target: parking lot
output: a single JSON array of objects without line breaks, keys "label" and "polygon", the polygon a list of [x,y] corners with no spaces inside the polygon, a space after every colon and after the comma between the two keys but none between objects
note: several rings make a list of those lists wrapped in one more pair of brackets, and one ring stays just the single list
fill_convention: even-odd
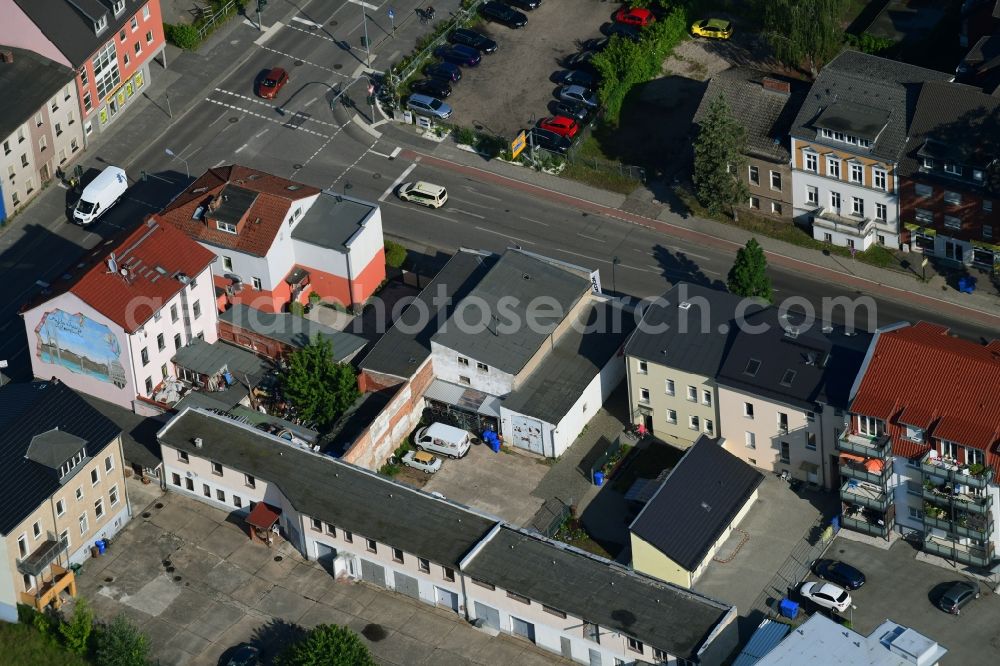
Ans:
[{"label": "parking lot", "polygon": [[479,67],[463,68],[463,77],[447,101],[455,111],[450,122],[510,138],[521,129],[533,126],[537,120],[550,114],[548,109],[558,86],[550,80],[551,75],[562,68],[559,63],[567,56],[579,51],[579,42],[592,37],[599,37],[601,25],[608,22],[619,4],[598,0],[544,0],[537,10],[524,12],[528,18],[528,24],[523,29],[513,30],[496,23],[483,23],[476,28],[498,43],[497,53],[484,56]]}]

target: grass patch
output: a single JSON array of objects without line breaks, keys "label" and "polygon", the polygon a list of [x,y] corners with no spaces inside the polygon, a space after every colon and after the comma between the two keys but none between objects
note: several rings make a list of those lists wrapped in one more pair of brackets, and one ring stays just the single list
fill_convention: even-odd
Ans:
[{"label": "grass patch", "polygon": [[588,535],[577,518],[569,516],[554,536],[555,539],[590,553],[609,559],[613,559],[609,553]]},{"label": "grass patch", "polygon": [[624,175],[597,169],[579,162],[572,162],[567,164],[561,175],[585,184],[626,195],[630,194],[640,183],[636,180]]},{"label": "grass patch", "polygon": [[0,645],[4,645],[2,663],[15,664],[22,666],[49,666],[54,663],[63,666],[89,666],[91,662],[77,655],[65,651],[57,644],[47,639],[33,627],[23,624],[0,623]]}]

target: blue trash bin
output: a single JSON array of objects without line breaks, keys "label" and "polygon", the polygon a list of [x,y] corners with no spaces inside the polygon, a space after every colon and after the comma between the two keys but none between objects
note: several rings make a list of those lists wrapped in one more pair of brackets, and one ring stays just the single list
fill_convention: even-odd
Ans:
[{"label": "blue trash bin", "polygon": [[799,610],[799,604],[787,598],[783,598],[779,605],[779,611],[782,616],[790,619],[794,619],[797,617]]},{"label": "blue trash bin", "polygon": [[595,471],[593,477],[594,486],[602,487],[605,480],[605,475],[603,471]]},{"label": "blue trash bin", "polygon": [[104,540],[99,540],[95,542],[95,546],[97,547],[99,555],[103,555],[106,550],[106,544]]}]

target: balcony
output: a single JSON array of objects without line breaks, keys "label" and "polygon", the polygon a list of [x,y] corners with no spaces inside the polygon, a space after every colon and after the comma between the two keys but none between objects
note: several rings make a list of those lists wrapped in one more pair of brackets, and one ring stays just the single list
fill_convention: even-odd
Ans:
[{"label": "balcony", "polygon": [[921,471],[925,477],[932,477],[940,482],[950,482],[954,485],[964,485],[974,488],[986,488],[993,476],[993,469],[982,465],[961,466],[956,463],[930,456],[932,452],[928,452],[921,461]]},{"label": "balcony", "polygon": [[934,506],[930,502],[925,502],[923,519],[925,527],[943,530],[956,537],[967,538],[983,541],[990,539],[993,529],[993,521],[991,513],[981,514],[974,514],[962,513],[951,516],[947,511]]},{"label": "balcony", "polygon": [[935,504],[970,513],[981,514],[987,514],[992,504],[992,495],[977,496],[965,493],[955,493],[951,487],[946,485],[928,487],[928,482],[925,482],[923,490],[923,498]]},{"label": "balcony", "polygon": [[992,565],[994,554],[992,543],[988,543],[984,546],[962,544],[932,536],[926,536],[923,545],[924,551],[941,556],[952,561],[978,567],[988,568]]},{"label": "balcony", "polygon": [[[875,458],[864,461],[854,461],[841,456],[841,463],[838,468],[842,477],[864,481],[874,484],[882,488],[886,487],[892,472],[892,466],[890,462]],[[871,463],[881,463],[877,465]]]},{"label": "balcony", "polygon": [[837,450],[860,455],[871,458],[888,459],[891,455],[891,439],[887,434],[874,437],[857,433],[844,432],[837,441],[836,446]]},{"label": "balcony", "polygon": [[68,539],[59,539],[54,533],[49,532],[45,541],[32,553],[26,559],[16,561],[17,570],[21,573],[34,576],[38,576],[68,548]]},{"label": "balcony", "polygon": [[53,564],[51,568],[51,580],[44,582],[40,581],[34,593],[20,592],[20,602],[30,606],[41,612],[51,603],[56,610],[60,609],[62,602],[60,595],[62,591],[67,590],[71,596],[76,597],[77,593],[74,572]]},{"label": "balcony", "polygon": [[883,513],[887,510],[889,503],[889,495],[878,486],[867,482],[850,479],[844,483],[840,491],[841,498],[844,502],[876,510]]},{"label": "balcony", "polygon": [[881,525],[878,521],[872,522],[863,517],[853,517],[842,514],[841,521],[842,527],[866,534],[871,536],[883,538],[888,538],[891,526],[883,520]]},{"label": "balcony", "polygon": [[840,214],[839,209],[831,209],[823,208],[813,213],[813,226],[826,229],[847,235],[863,238],[872,233],[876,221],[870,218],[851,215],[847,216]]}]

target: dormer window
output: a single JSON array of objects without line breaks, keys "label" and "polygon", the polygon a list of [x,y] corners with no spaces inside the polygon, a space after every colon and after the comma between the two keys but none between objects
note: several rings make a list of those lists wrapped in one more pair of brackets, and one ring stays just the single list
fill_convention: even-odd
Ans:
[{"label": "dormer window", "polygon": [[934,160],[929,158],[924,157],[926,158],[923,158],[923,167],[927,169],[931,169],[935,167]]},{"label": "dormer window", "polygon": [[963,170],[960,165],[946,163],[944,166],[944,171],[949,174],[958,176],[962,176]]},{"label": "dormer window", "polygon": [[916,427],[906,425],[905,437],[909,440],[922,443],[924,440],[924,430]]},{"label": "dormer window", "polygon": [[233,234],[237,234],[237,229],[236,224],[219,220],[216,220],[216,227],[221,231]]},{"label": "dormer window", "polygon": [[978,182],[982,182],[984,175],[982,170],[973,170],[972,173],[973,180]]},{"label": "dormer window", "polygon": [[59,472],[60,479],[66,476],[82,462],[86,456],[85,449],[81,449],[68,460],[61,465]]},{"label": "dormer window", "polygon": [[114,14],[117,16],[121,14],[124,10],[126,5],[125,0],[116,0],[113,5]]},{"label": "dormer window", "polygon": [[98,35],[102,32],[107,28],[107,20],[106,16],[102,16],[94,22],[94,26],[95,34]]}]

